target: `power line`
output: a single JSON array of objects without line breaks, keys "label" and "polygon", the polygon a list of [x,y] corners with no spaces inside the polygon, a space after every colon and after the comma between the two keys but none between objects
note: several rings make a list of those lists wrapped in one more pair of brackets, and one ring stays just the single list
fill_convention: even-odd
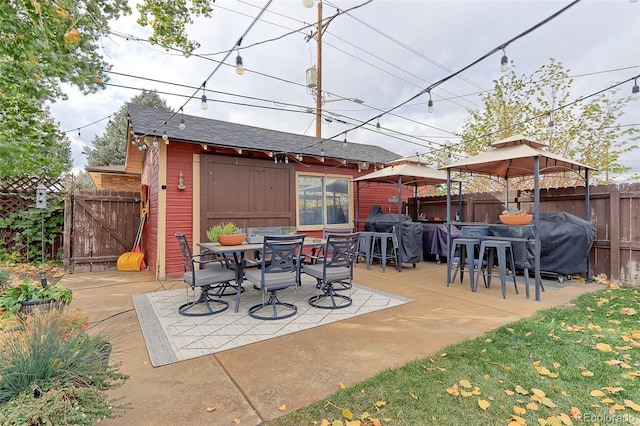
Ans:
[{"label": "power line", "polygon": [[497,52],[505,48],[513,42],[527,35],[538,28],[547,23],[581,1],[582,0],[574,0],[574,1],[557,12],[548,17],[502,44],[498,46],[466,66],[444,78],[432,84],[415,95],[393,107],[387,111],[373,117],[362,124],[344,132],[339,133],[327,139],[332,139],[344,134],[347,132],[355,130],[372,121],[380,118],[386,114],[395,110],[403,106],[426,93],[429,93],[434,88],[455,77],[470,68]]}]

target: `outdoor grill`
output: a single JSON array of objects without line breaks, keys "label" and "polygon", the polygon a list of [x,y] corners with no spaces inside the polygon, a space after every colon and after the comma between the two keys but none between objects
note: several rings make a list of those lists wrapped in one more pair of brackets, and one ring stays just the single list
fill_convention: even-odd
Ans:
[{"label": "outdoor grill", "polygon": [[[417,222],[413,222],[411,216],[402,214],[400,218],[400,227],[398,235],[398,254],[400,262],[416,264],[422,260],[423,254],[423,240],[422,242],[423,228],[422,223]],[[364,230],[370,232],[384,232],[391,233],[398,224],[398,213],[389,214],[381,213],[382,209],[376,209],[374,207],[367,218],[365,225]]]},{"label": "outdoor grill", "polygon": [[[575,274],[586,274],[588,269],[588,259],[590,250],[595,237],[595,227],[591,223],[573,215],[563,212],[542,212],[539,217],[539,227],[537,231],[541,242],[540,265],[540,273],[555,275],[560,279],[564,276],[569,276]],[[512,242],[516,270],[522,270],[526,267],[532,270],[534,263],[534,253],[531,245],[523,242]],[[497,236],[506,237],[529,238],[533,240],[534,236],[534,226],[502,226],[490,225],[490,234]]]}]

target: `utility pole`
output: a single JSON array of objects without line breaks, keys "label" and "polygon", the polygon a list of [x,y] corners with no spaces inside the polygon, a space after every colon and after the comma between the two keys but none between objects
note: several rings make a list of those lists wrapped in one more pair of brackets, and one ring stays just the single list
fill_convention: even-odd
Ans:
[{"label": "utility pole", "polygon": [[316,137],[320,138],[322,131],[321,127],[322,123],[322,50],[322,34],[323,30],[322,19],[323,14],[322,11],[322,1],[319,0],[317,7],[317,28],[316,32],[317,48],[317,75],[316,98]]}]

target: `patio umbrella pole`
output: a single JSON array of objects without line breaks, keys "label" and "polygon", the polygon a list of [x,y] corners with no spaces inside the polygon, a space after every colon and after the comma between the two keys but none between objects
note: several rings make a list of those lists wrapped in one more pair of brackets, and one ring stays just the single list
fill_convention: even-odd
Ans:
[{"label": "patio umbrella pole", "polygon": [[541,253],[539,230],[539,224],[540,206],[539,201],[540,197],[539,176],[539,155],[534,158],[534,209],[535,213],[534,218],[535,229],[534,238],[534,253],[535,273],[534,271],[535,279],[535,300],[540,302],[541,275],[540,270],[540,251]]},{"label": "patio umbrella pole", "polygon": [[451,172],[448,167],[446,171],[447,175],[447,205],[446,212],[447,234],[447,286],[451,281],[451,262],[452,262],[450,249],[451,245],[451,225],[450,221],[451,217],[451,187],[450,189],[451,181]]},{"label": "patio umbrella pole", "polygon": [[402,221],[402,213],[401,209],[402,203],[402,179],[401,175],[398,179],[398,224],[396,230],[398,241],[399,246],[396,250],[396,268],[398,272],[401,272],[402,268],[400,256],[402,244],[402,231],[401,227]]}]

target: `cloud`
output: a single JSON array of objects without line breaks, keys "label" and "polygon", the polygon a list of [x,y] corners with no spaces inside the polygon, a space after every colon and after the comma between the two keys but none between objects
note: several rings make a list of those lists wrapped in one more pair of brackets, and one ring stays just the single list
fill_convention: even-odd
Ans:
[{"label": "cloud", "polygon": [[[224,66],[219,64],[264,5],[265,1],[237,2],[218,0],[212,18],[195,20],[189,35],[200,42],[199,54],[212,54],[205,58],[194,56],[187,58],[130,38],[112,36],[104,41],[104,51],[113,67],[111,86],[99,94],[87,96],[71,91],[69,100],[55,103],[51,109],[63,130],[76,129],[114,113],[141,89],[157,89],[175,110],[184,105],[184,113],[296,133],[314,135],[314,114],[304,113],[304,107],[314,107],[315,101],[305,83],[305,71],[317,62],[315,39],[305,40],[312,28],[269,42],[265,42],[316,21],[317,9],[305,9],[300,1],[275,1],[243,40],[241,53],[247,72],[241,77],[234,72],[235,52],[230,54]],[[328,137],[349,130],[410,98],[432,83],[447,77],[566,6],[565,1],[375,1],[331,20],[323,34],[322,77],[323,89],[340,97],[363,99],[363,106],[347,101],[327,103],[323,109],[347,124],[336,121],[323,124],[322,135]],[[583,1],[505,48],[505,52],[515,64],[518,74],[530,74],[552,58],[562,62],[575,78],[572,94],[575,98],[603,89],[611,84],[640,74],[640,29],[637,18],[640,13],[640,3],[621,1]],[[380,120],[381,125],[408,135],[419,135],[434,142],[455,141],[455,134],[461,130],[469,110],[480,106],[476,93],[493,87],[493,80],[500,78],[499,65],[502,52],[498,52],[433,90],[435,112],[428,115],[424,95],[393,112],[409,120],[385,114]],[[412,143],[376,133],[374,119],[368,126],[347,132],[349,141],[377,144],[404,156],[439,146],[425,142]],[[84,163],[81,147],[103,132],[106,120],[70,134],[75,168],[82,168]],[[149,31],[138,26],[133,15],[112,23],[115,32],[146,37]],[[353,0],[323,2],[323,17],[333,16],[337,8],[345,10],[361,3]],[[622,122],[638,124],[640,101],[630,105]],[[199,108],[200,91],[195,90],[211,75],[206,87],[209,107],[205,112]],[[618,96],[627,96],[632,87],[622,86]]]}]

